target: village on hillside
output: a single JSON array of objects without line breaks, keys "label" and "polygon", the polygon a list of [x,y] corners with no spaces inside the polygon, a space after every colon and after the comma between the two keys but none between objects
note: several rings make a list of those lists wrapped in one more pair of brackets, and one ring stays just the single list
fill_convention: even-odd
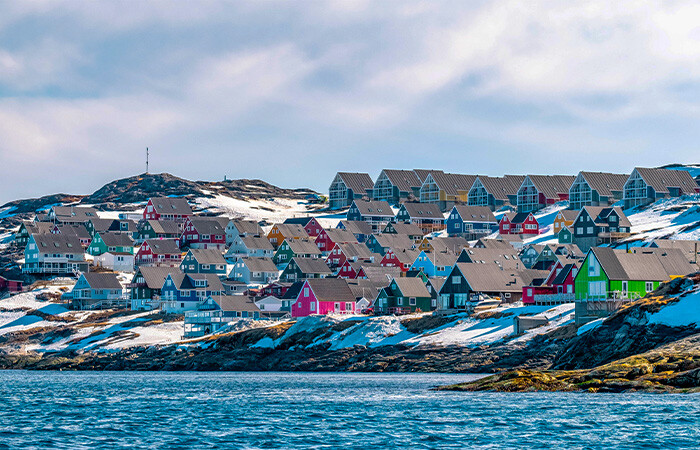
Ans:
[{"label": "village on hillside", "polygon": [[[675,168],[636,168],[629,174],[582,172],[575,175],[507,175],[500,177],[448,173],[438,170],[382,170],[375,182],[367,173],[338,172],[332,180],[324,208],[270,223],[255,218],[196,213],[185,196],[152,196],[136,211],[112,211],[76,204],[53,205],[19,224],[10,241],[25,280],[0,277],[0,287],[6,297],[30,290],[36,285],[64,284],[55,301],[72,310],[132,310],[184,315],[182,338],[195,338],[227,330],[236,320],[281,321],[316,315],[372,316],[429,313],[437,315],[469,314],[511,305],[555,307],[567,304],[577,327],[602,318],[669,281],[700,271],[700,175],[682,166]],[[673,213],[673,201],[691,204],[659,230],[645,233],[643,218],[659,205],[666,205],[658,217]],[[525,314],[514,318],[516,332],[547,325],[547,318]]]}]

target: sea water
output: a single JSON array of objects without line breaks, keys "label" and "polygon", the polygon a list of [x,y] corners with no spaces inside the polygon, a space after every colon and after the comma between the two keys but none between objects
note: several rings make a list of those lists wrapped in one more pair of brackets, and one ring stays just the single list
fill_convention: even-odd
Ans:
[{"label": "sea water", "polygon": [[700,445],[700,398],[696,395],[541,393],[526,394],[435,392],[430,387],[476,379],[478,375],[436,374],[279,373],[45,372],[1,371],[0,376],[0,448],[37,449],[93,449],[142,448],[173,449],[224,448],[248,449],[263,448],[371,449],[384,448],[564,448],[694,448]]}]

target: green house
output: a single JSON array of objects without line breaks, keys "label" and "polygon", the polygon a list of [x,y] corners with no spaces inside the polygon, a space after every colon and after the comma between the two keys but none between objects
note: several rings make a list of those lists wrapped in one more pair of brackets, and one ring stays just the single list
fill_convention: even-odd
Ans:
[{"label": "green house", "polygon": [[293,258],[321,258],[321,252],[314,242],[312,241],[301,239],[285,239],[280,245],[273,256],[273,261],[276,265],[281,266],[288,264]]},{"label": "green house", "polygon": [[420,311],[426,312],[432,310],[431,295],[426,286],[422,278],[394,278],[390,284],[381,290],[375,302],[375,312],[394,314],[405,314]]},{"label": "green house", "polygon": [[560,244],[569,244],[573,243],[573,234],[570,228],[568,227],[563,227],[559,232],[557,235],[559,245]]},{"label": "green house", "polygon": [[103,232],[97,232],[91,242],[87,249],[87,253],[94,256],[98,256],[108,252],[125,253],[134,254],[134,243],[130,236],[125,233]]}]

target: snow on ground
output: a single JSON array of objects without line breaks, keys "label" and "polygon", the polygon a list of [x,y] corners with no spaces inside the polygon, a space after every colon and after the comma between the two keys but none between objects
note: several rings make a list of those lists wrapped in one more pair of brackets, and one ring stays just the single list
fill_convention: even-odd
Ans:
[{"label": "snow on ground", "polygon": [[648,324],[660,324],[675,327],[694,325],[696,328],[700,328],[700,290],[697,290],[681,298],[678,302],[667,305],[662,308],[656,313],[650,314]]},{"label": "snow on ground", "polygon": [[199,207],[209,211],[222,213],[233,218],[242,218],[259,221],[264,220],[270,222],[283,222],[286,218],[307,215],[312,211],[308,211],[306,203],[302,200],[277,198],[261,199],[249,199],[247,200],[237,199],[222,195],[218,195],[212,198],[198,198],[194,201]]},{"label": "snow on ground", "polygon": [[596,328],[602,324],[606,318],[600,318],[587,323],[578,328],[577,333],[579,336],[583,334]]},{"label": "snow on ground", "polygon": [[688,195],[677,198],[661,199],[643,209],[633,208],[625,212],[632,225],[633,238],[649,240],[666,236],[672,234],[674,239],[700,239],[700,227],[684,232],[679,231],[687,226],[700,222],[700,195]]}]

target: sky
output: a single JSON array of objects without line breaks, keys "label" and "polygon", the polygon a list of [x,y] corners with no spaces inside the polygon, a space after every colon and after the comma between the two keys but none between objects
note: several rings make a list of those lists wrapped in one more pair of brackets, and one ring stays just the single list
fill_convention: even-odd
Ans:
[{"label": "sky", "polygon": [[673,162],[700,163],[700,3],[689,1],[390,1],[238,1],[234,2],[80,1],[0,0],[0,202],[61,192],[90,193],[109,181],[145,172],[145,147],[151,148],[151,173],[168,172],[188,179],[259,178],[283,187],[309,187],[325,192],[337,171],[363,171],[375,178],[382,168],[432,168],[471,174],[575,174],[581,170],[629,173],[634,166],[656,166]]}]

